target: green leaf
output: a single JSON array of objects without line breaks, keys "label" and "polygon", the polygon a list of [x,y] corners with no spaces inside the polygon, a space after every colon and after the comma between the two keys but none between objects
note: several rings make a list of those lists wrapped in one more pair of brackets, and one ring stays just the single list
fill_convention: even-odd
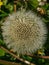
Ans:
[{"label": "green leaf", "polygon": [[49,10],[47,10],[47,14],[49,17]]},{"label": "green leaf", "polygon": [[45,63],[45,65],[49,65],[49,63]]},{"label": "green leaf", "polygon": [[19,6],[21,6],[23,5],[19,2],[17,2],[18,7]]},{"label": "green leaf", "polygon": [[27,56],[22,56],[23,59],[30,61],[32,60],[32,57],[30,57],[26,55]]},{"label": "green leaf", "polygon": [[0,51],[0,56],[4,56],[5,54],[5,50],[4,52],[1,48]]},{"label": "green leaf", "polygon": [[42,63],[46,62],[44,61],[46,60],[42,59]]},{"label": "green leaf", "polygon": [[3,5],[6,5],[8,1],[9,0],[3,0]]},{"label": "green leaf", "polygon": [[49,4],[47,4],[41,7],[41,8],[45,10],[46,12],[48,8],[49,10]]},{"label": "green leaf", "polygon": [[31,0],[29,1],[31,5],[35,8],[37,8],[38,4],[38,1],[36,0]]},{"label": "green leaf", "polygon": [[38,59],[38,63],[42,63],[40,64],[45,63],[45,60],[43,59]]},{"label": "green leaf", "polygon": [[2,45],[4,43],[0,38],[0,45]]},{"label": "green leaf", "polygon": [[8,14],[1,14],[0,17],[4,17],[9,15]]},{"label": "green leaf", "polygon": [[7,8],[11,13],[13,9],[13,5],[9,4],[5,6],[7,7],[5,8]]}]

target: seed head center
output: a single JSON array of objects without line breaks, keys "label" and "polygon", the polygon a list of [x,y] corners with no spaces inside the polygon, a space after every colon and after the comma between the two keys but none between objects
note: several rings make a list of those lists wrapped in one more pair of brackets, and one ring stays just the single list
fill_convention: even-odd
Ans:
[{"label": "seed head center", "polygon": [[21,25],[18,25],[16,30],[17,34],[17,38],[21,39],[25,39],[23,40],[30,38],[31,34],[31,29],[29,25],[23,24],[19,24]]}]

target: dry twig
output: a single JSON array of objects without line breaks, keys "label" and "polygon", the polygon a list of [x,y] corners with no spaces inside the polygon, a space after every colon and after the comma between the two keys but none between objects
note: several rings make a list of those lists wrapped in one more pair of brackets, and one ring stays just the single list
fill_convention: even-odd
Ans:
[{"label": "dry twig", "polygon": [[49,59],[49,56],[39,56],[33,55],[29,55],[27,56],[38,58]]},{"label": "dry twig", "polygon": [[3,60],[0,60],[0,64],[11,65],[22,65],[19,63],[11,62]]},{"label": "dry twig", "polygon": [[16,58],[22,62],[24,62],[25,64],[32,65],[36,65],[33,63],[28,62],[30,61],[24,60],[21,58],[17,56],[13,53],[8,50],[2,46],[0,48],[2,49],[11,55],[15,58]]}]

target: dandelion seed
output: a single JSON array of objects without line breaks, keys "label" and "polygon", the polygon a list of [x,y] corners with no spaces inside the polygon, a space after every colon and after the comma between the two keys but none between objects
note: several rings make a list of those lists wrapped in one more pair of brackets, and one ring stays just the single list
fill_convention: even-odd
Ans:
[{"label": "dandelion seed", "polygon": [[13,52],[15,52],[19,54],[31,54],[37,51],[37,49],[42,48],[42,47],[46,40],[46,36],[47,32],[45,23],[43,23],[42,19],[34,13],[30,11],[26,12],[22,10],[23,11],[17,11],[17,13],[10,14],[6,19],[4,22],[2,27],[1,27],[3,31],[2,33],[3,37],[4,40],[6,45],[7,45],[8,48],[13,50]]}]

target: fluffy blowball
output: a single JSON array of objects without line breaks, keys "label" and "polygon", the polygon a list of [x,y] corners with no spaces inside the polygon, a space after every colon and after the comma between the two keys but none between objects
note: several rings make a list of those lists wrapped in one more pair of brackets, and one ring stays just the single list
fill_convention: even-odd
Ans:
[{"label": "fluffy blowball", "polygon": [[3,30],[2,35],[3,33],[3,38],[8,49],[12,49],[12,51],[17,53],[20,54],[31,54],[35,52],[36,51],[38,50],[36,49],[42,48],[43,44],[45,43],[46,37],[47,32],[45,23],[43,23],[41,18],[39,17],[34,13],[30,11],[26,12],[27,11],[18,11],[15,13],[13,13],[9,15],[3,23],[2,30]]}]

